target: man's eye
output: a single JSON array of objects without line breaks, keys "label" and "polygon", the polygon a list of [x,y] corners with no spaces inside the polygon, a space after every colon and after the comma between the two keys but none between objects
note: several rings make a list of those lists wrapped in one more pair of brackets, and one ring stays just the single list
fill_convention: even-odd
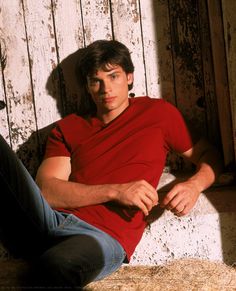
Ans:
[{"label": "man's eye", "polygon": [[112,74],[111,77],[111,79],[115,79],[119,76],[116,74]]}]

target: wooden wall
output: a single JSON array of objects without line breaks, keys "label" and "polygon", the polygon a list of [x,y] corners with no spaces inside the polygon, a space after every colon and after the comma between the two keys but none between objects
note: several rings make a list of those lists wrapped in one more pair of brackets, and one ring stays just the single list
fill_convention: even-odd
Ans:
[{"label": "wooden wall", "polygon": [[234,143],[234,153],[236,158],[236,16],[235,18],[236,12],[236,2],[233,0],[222,0],[222,10],[224,29],[224,37],[227,61],[228,77],[229,90],[230,100],[230,105],[231,111],[227,109],[229,116],[231,112],[232,120],[233,137]]},{"label": "wooden wall", "polygon": [[[146,95],[157,98],[164,98],[176,105],[182,112],[191,128],[206,136],[223,151],[226,165],[234,163],[233,134],[236,122],[235,112],[236,108],[235,79],[235,24],[234,15],[236,8],[234,0],[191,0],[49,0],[0,0],[0,73],[0,106],[7,105],[0,112],[0,132],[19,155],[33,174],[35,170],[45,137],[51,124],[63,116],[75,110],[75,106],[78,90],[73,74],[75,51],[98,39],[116,39],[126,44],[131,51],[135,67],[135,80],[133,92],[135,96]],[[228,83],[227,74],[229,74],[230,87]]]}]

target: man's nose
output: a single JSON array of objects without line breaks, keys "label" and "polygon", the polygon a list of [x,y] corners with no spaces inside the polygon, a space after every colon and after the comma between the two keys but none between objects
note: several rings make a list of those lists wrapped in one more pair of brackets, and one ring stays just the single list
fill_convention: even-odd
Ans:
[{"label": "man's nose", "polygon": [[101,82],[101,91],[105,93],[111,91],[111,84],[109,80],[103,80],[105,81]]}]

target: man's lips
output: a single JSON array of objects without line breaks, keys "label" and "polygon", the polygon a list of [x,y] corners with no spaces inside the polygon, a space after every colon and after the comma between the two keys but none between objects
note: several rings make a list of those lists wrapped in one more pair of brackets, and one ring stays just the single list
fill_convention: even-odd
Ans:
[{"label": "man's lips", "polygon": [[116,96],[110,96],[108,97],[103,97],[101,98],[101,102],[105,103],[109,103],[115,100],[116,98]]}]

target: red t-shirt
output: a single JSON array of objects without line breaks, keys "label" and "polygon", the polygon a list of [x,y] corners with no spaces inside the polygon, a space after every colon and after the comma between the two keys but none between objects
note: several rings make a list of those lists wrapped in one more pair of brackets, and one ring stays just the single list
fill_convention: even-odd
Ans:
[{"label": "red t-shirt", "polygon": [[[164,167],[167,152],[171,149],[177,152],[184,152],[192,147],[192,142],[183,118],[176,108],[162,99],[154,99],[147,97],[136,97],[129,100],[129,107],[106,126],[98,119],[93,117],[86,120],[76,114],[72,114],[57,122],[48,139],[45,158],[56,156],[64,156],[71,157],[71,170],[70,181],[92,185],[112,183],[123,183],[143,179],[149,182],[153,187],[157,187],[159,179]],[[81,219],[104,231],[119,241],[125,250],[129,259],[142,236],[146,224],[144,214],[139,210],[129,209],[115,203],[109,202],[103,204],[83,207],[74,209],[60,209],[60,211],[72,213]]]}]

